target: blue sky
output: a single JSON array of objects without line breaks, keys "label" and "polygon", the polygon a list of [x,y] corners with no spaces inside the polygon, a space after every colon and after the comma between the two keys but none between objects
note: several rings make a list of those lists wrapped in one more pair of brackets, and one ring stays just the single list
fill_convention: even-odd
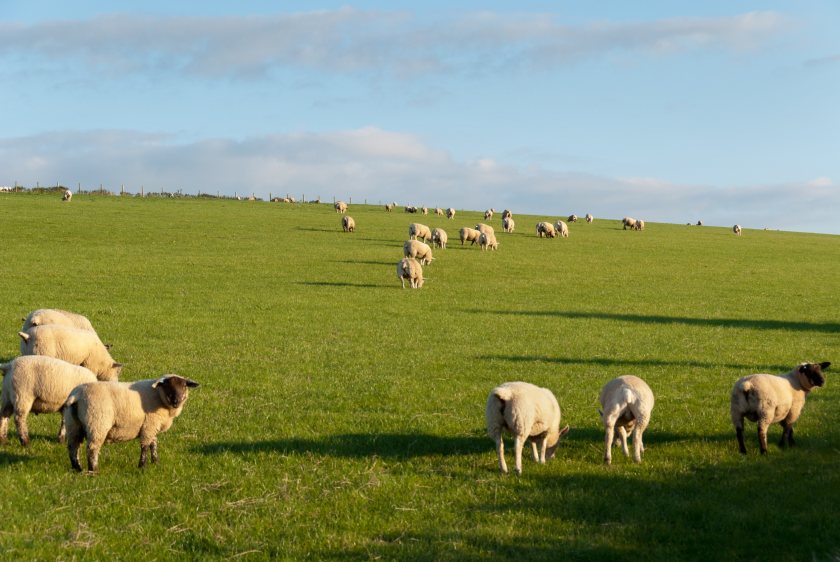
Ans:
[{"label": "blue sky", "polygon": [[654,222],[697,222],[728,226],[840,233],[840,113],[837,102],[840,89],[840,3],[831,1],[771,2],[354,2],[23,2],[0,0],[0,112],[0,183],[126,186],[128,191],[173,190],[337,198],[474,209],[492,207],[555,217],[574,213],[614,219],[628,214]]}]

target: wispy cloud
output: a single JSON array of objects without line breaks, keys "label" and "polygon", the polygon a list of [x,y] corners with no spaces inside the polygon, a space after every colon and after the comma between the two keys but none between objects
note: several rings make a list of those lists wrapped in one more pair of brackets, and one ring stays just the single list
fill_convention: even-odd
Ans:
[{"label": "wispy cloud", "polygon": [[720,225],[741,224],[746,227],[840,233],[834,212],[840,205],[840,190],[829,177],[776,185],[720,187],[676,184],[655,178],[614,178],[578,172],[558,172],[514,166],[488,158],[460,161],[413,135],[369,127],[346,131],[260,136],[242,140],[214,139],[183,143],[176,137],[124,131],[57,132],[27,137],[0,139],[0,183],[49,184],[59,181],[66,185],[105,186],[117,191],[122,183],[130,191],[175,190],[251,194],[266,198],[269,193],[344,198],[374,202],[387,201],[472,209],[511,207],[515,212],[553,216],[591,212],[600,218],[632,215],[653,222],[697,222]]},{"label": "wispy cloud", "polygon": [[304,68],[341,73],[378,72],[400,77],[438,73],[458,67],[483,72],[503,65],[524,68],[536,66],[549,67],[617,52],[668,53],[701,48],[740,49],[756,47],[789,28],[789,19],[775,12],[756,12],[716,18],[678,18],[644,22],[601,23],[575,26],[559,23],[553,15],[468,14],[454,19],[428,22],[406,13],[346,9],[266,16],[186,17],[139,16],[123,14],[105,15],[83,20],[52,21],[32,24],[0,23],[0,56],[26,57],[45,64],[71,60],[108,73],[147,72],[165,70],[203,77],[259,77],[285,67]]}]

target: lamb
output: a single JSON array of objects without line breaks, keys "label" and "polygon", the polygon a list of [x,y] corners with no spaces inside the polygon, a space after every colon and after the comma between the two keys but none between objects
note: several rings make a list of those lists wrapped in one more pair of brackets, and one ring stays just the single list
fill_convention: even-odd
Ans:
[{"label": "lamb", "polygon": [[[8,423],[9,417],[14,414],[18,435],[22,446],[28,446],[30,441],[27,420],[29,413],[39,414],[60,412],[68,396],[76,385],[97,381],[97,375],[85,367],[77,366],[52,357],[32,355],[18,357],[0,366],[3,376],[3,391],[0,400],[0,443],[7,443]],[[63,442],[65,434],[63,417],[58,435],[59,442]],[[103,377],[102,380],[117,380],[115,375],[112,379]]]},{"label": "lamb", "polygon": [[448,208],[446,212],[446,215],[448,219],[454,219],[455,213],[456,212],[454,208]]},{"label": "lamb", "polygon": [[405,280],[409,280],[410,287],[414,289],[418,289],[422,287],[425,280],[423,277],[422,265],[415,258],[403,258],[397,265],[397,277],[401,280],[402,288],[405,289]]},{"label": "lamb", "polygon": [[593,215],[589,213],[587,213],[585,217],[586,222],[590,224],[593,223],[594,219]]},{"label": "lamb", "polygon": [[481,234],[479,231],[468,227],[460,228],[459,234],[462,247],[466,241],[470,241],[472,246],[478,241]]},{"label": "lamb", "polygon": [[351,217],[346,215],[342,217],[342,227],[345,232],[354,232],[356,227],[354,219]]},{"label": "lamb", "polygon": [[558,220],[555,226],[557,232],[561,237],[565,238],[569,238],[569,230],[567,224],[561,220]]},{"label": "lamb", "polygon": [[432,239],[431,231],[428,226],[418,223],[410,223],[408,231],[410,240],[415,240],[422,237],[424,242],[427,242]]},{"label": "lamb", "polygon": [[59,309],[37,309],[29,314],[23,321],[22,331],[26,331],[33,326],[37,326],[49,324],[59,324],[93,332],[95,331],[90,321],[83,315]]},{"label": "lamb", "polygon": [[639,231],[643,231],[645,227],[645,221],[640,219],[638,219],[635,224],[633,228],[634,230]]},{"label": "lamb", "polygon": [[479,239],[479,245],[481,249],[485,251],[489,248],[495,251],[498,247],[498,242],[494,234],[481,233]]},{"label": "lamb", "polygon": [[643,439],[643,434],[650,421],[652,409],[654,405],[654,396],[648,385],[641,378],[631,375],[626,375],[611,380],[602,388],[599,398],[602,410],[600,411],[605,430],[605,444],[604,463],[610,465],[612,460],[611,451],[613,445],[620,438],[622,449],[625,456],[629,456],[627,444],[627,436],[629,432],[633,432],[633,459],[636,463],[641,462],[641,455],[644,450]]},{"label": "lamb", "polygon": [[629,228],[632,230],[635,226],[637,220],[631,217],[625,217],[622,219],[623,229],[625,230]]},{"label": "lamb", "polygon": [[741,226],[737,224],[736,223],[733,227],[733,233],[738,236],[741,236]]},{"label": "lamb", "polygon": [[491,219],[493,217],[495,210],[492,208],[489,209],[484,212],[484,216],[485,220]]},{"label": "lamb", "polygon": [[80,385],[73,389],[64,405],[64,420],[67,430],[67,445],[72,468],[78,471],[82,470],[79,460],[79,448],[87,437],[87,463],[89,472],[97,472],[99,451],[105,442],[122,442],[139,438],[141,450],[138,468],[143,468],[150,452],[152,464],[158,462],[157,435],[168,430],[176,417],[180,414],[189,394],[189,388],[200,386],[196,381],[173,374],[168,374],[156,379],[147,379],[130,383],[110,382],[91,382]]},{"label": "lamb", "polygon": [[743,434],[745,417],[751,421],[757,422],[759,443],[761,454],[767,454],[767,430],[770,424],[779,422],[783,429],[779,447],[794,446],[793,425],[800,416],[808,394],[813,388],[824,386],[826,379],[823,370],[828,369],[830,362],[814,363],[803,362],[784,375],[756,374],[743,377],[736,382],[731,392],[730,407],[731,418],[736,431],[740,454],[746,454]]},{"label": "lamb", "polygon": [[337,213],[344,214],[347,210],[347,204],[339,199],[334,205],[335,209]]},{"label": "lamb", "polygon": [[576,214],[570,214],[568,218],[568,222],[572,223],[578,221],[578,218]]},{"label": "lamb", "polygon": [[512,213],[508,209],[504,209],[502,213],[502,219],[508,218],[512,218]]},{"label": "lamb", "polygon": [[434,228],[432,231],[432,240],[433,244],[440,248],[445,249],[448,241],[448,235],[443,229],[439,228]]},{"label": "lamb", "polygon": [[403,251],[404,249],[404,256],[418,259],[424,265],[431,263],[433,261],[432,250],[430,246],[417,240],[409,240],[404,243]]},{"label": "lamb", "polygon": [[556,399],[551,391],[525,382],[507,382],[493,389],[488,396],[486,406],[486,423],[488,435],[495,441],[500,470],[503,474],[508,472],[504,456],[502,433],[504,429],[514,436],[515,470],[517,474],[522,474],[522,450],[526,440],[531,442],[534,460],[542,464],[553,457],[561,437],[568,433],[569,425],[560,430],[561,412]]},{"label": "lamb", "polygon": [[513,217],[506,217],[502,219],[503,225],[503,231],[510,233],[514,232],[515,227],[515,223]]},{"label": "lamb", "polygon": [[70,190],[65,190],[62,197],[62,201],[65,202],[70,202],[72,198],[73,194]]},{"label": "lamb", "polygon": [[443,216],[444,214],[444,212],[442,208],[437,207],[435,210],[435,215],[439,216]]},{"label": "lamb", "polygon": [[478,223],[480,224],[476,224],[475,229],[476,230],[482,233],[486,233],[491,235],[495,235],[495,231],[494,231],[493,227],[483,223]]},{"label": "lamb", "polygon": [[118,377],[122,365],[114,361],[106,347],[94,332],[58,325],[32,326],[28,331],[17,333],[21,338],[21,355],[46,355],[88,368],[100,378],[111,380]]},{"label": "lamb", "polygon": [[554,238],[556,237],[556,231],[554,225],[549,222],[541,222],[536,224],[536,232],[539,237]]}]

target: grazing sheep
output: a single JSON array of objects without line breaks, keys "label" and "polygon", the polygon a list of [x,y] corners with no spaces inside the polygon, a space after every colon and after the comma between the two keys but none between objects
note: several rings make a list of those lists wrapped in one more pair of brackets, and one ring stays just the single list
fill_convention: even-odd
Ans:
[{"label": "grazing sheep", "polygon": [[478,240],[480,248],[485,251],[489,248],[495,251],[498,247],[498,242],[494,234],[482,233],[481,234]]},{"label": "grazing sheep", "polygon": [[428,215],[428,208],[426,207],[422,207],[421,209],[421,213],[424,215]]},{"label": "grazing sheep", "polygon": [[476,224],[475,229],[482,233],[486,233],[492,235],[496,234],[495,233],[493,227],[483,223],[478,223],[480,224]]},{"label": "grazing sheep", "polygon": [[390,203],[387,203],[384,205],[386,212],[392,212],[395,206],[396,205],[394,205]]},{"label": "grazing sheep", "polygon": [[495,210],[492,208],[489,209],[484,212],[484,216],[485,220],[491,219],[493,217]]},{"label": "grazing sheep", "polygon": [[419,238],[422,238],[424,242],[428,242],[432,237],[431,231],[428,226],[418,223],[410,223],[408,231],[410,239],[415,240]]},{"label": "grazing sheep", "polygon": [[631,229],[631,230],[635,228],[636,221],[637,220],[631,217],[625,217],[622,219],[623,229],[625,230],[629,228]]},{"label": "grazing sheep", "polygon": [[561,237],[565,238],[569,238],[569,230],[567,224],[561,220],[558,220],[556,224],[555,223],[555,228],[557,232]]},{"label": "grazing sheep", "polygon": [[577,215],[573,214],[571,214],[568,218],[568,222],[571,223],[579,221]]},{"label": "grazing sheep", "polygon": [[695,224],[698,226],[703,226],[703,224],[702,220],[697,220],[699,221]]},{"label": "grazing sheep", "polygon": [[569,432],[569,425],[560,430],[561,412],[556,399],[551,391],[525,382],[507,382],[493,389],[489,394],[486,405],[486,423],[488,435],[495,441],[499,465],[502,474],[508,472],[504,456],[502,432],[506,431],[514,436],[515,472],[520,475],[522,471],[522,450],[526,440],[531,442],[534,460],[543,464],[553,457],[561,437]]},{"label": "grazing sheep", "polygon": [[590,224],[593,223],[594,219],[593,215],[589,213],[587,213],[585,217],[586,222]]},{"label": "grazing sheep", "polygon": [[73,389],[64,405],[64,421],[66,426],[68,451],[72,468],[78,471],[82,470],[79,460],[79,449],[83,441],[87,439],[87,463],[89,472],[97,472],[99,451],[105,442],[120,442],[139,439],[141,449],[138,467],[143,469],[150,451],[152,464],[158,462],[157,435],[168,430],[176,417],[180,414],[189,394],[188,389],[199,386],[197,382],[174,374],[168,374],[156,379],[147,379],[130,383],[110,382],[92,382],[83,384]]},{"label": "grazing sheep", "polygon": [[117,378],[122,367],[120,363],[114,362],[106,347],[94,332],[58,325],[32,326],[28,331],[17,333],[21,338],[21,355],[46,355],[88,368],[100,378],[111,380]]},{"label": "grazing sheep", "polygon": [[741,231],[742,233],[741,226],[737,224],[736,224],[733,227],[733,233],[738,236],[741,236]]},{"label": "grazing sheep", "polygon": [[356,227],[354,219],[351,217],[346,215],[342,217],[342,227],[345,232],[354,232]]},{"label": "grazing sheep", "polygon": [[410,287],[414,289],[418,289],[422,287],[424,282],[422,267],[420,263],[415,258],[403,258],[397,265],[397,277],[401,280],[402,288],[405,289],[405,280],[409,280]]},{"label": "grazing sheep", "polygon": [[73,194],[70,190],[65,190],[62,197],[62,201],[65,202],[70,202],[72,198]]},{"label": "grazing sheep", "polygon": [[438,207],[435,210],[435,215],[439,216],[443,216],[445,214],[443,209]]},{"label": "grazing sheep", "polygon": [[404,211],[407,213],[413,214],[417,212],[417,207],[412,205],[409,205],[404,207]]},{"label": "grazing sheep", "polygon": [[599,398],[602,410],[601,415],[605,430],[605,444],[604,463],[610,465],[612,460],[611,450],[614,443],[620,438],[622,449],[625,456],[629,456],[627,444],[627,436],[629,432],[633,432],[633,460],[641,463],[641,455],[644,450],[643,439],[643,434],[650,421],[652,409],[654,405],[654,396],[648,385],[641,378],[631,375],[625,375],[609,381],[602,389]]},{"label": "grazing sheep", "polygon": [[90,321],[83,315],[59,309],[38,309],[33,311],[24,319],[21,331],[26,331],[33,326],[37,326],[49,324],[54,324],[63,325],[93,332],[95,331]]},{"label": "grazing sheep", "polygon": [[504,209],[502,213],[502,219],[508,218],[512,218],[512,213],[508,209]]},{"label": "grazing sheep", "polygon": [[[20,441],[23,446],[29,446],[29,436],[27,418],[30,413],[40,414],[60,412],[68,396],[76,385],[97,381],[97,376],[87,368],[70,364],[61,360],[45,356],[32,355],[18,357],[5,364],[0,365],[3,376],[3,390],[0,402],[0,443],[7,443],[8,423],[9,418],[13,413]],[[62,417],[58,438],[61,443],[64,439],[65,427]]]},{"label": "grazing sheep", "polygon": [[637,219],[635,224],[633,228],[634,230],[639,231],[643,231],[645,228],[645,221],[641,219]]},{"label": "grazing sheep", "polygon": [[536,224],[536,232],[538,236],[542,238],[544,236],[547,238],[555,238],[557,234],[554,225],[549,222],[541,222]]},{"label": "grazing sheep", "polygon": [[503,231],[510,233],[514,232],[515,227],[515,223],[513,217],[506,217],[502,219],[503,225]]},{"label": "grazing sheep", "polygon": [[743,434],[745,418],[757,423],[760,450],[763,455],[767,452],[767,430],[770,424],[779,422],[784,430],[778,446],[794,445],[793,432],[793,425],[800,416],[808,394],[813,388],[824,386],[826,379],[822,371],[831,366],[830,361],[821,363],[802,363],[786,374],[781,375],[759,374],[749,375],[738,380],[732,389],[730,403],[731,418],[735,428],[740,452],[746,454]]},{"label": "grazing sheep", "polygon": [[468,227],[460,228],[459,234],[462,247],[466,241],[470,241],[472,246],[478,241],[481,234],[479,231]]},{"label": "grazing sheep", "polygon": [[446,215],[448,219],[454,219],[455,215],[456,212],[454,208],[448,208],[446,212]]},{"label": "grazing sheep", "polygon": [[341,201],[337,201],[334,206],[337,213],[344,214],[347,210],[347,205],[345,202]]},{"label": "grazing sheep", "polygon": [[434,228],[432,231],[432,240],[433,244],[440,248],[445,249],[448,241],[448,235],[443,229],[439,228]]},{"label": "grazing sheep", "polygon": [[432,249],[426,244],[417,240],[409,240],[404,243],[404,256],[418,259],[424,265],[431,263],[434,259],[432,255]]}]

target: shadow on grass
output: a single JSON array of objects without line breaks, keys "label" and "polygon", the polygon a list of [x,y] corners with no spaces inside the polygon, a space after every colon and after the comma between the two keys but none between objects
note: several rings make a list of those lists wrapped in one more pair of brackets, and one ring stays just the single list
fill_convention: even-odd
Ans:
[{"label": "shadow on grass", "polygon": [[[696,443],[701,441],[708,442],[722,442],[731,441],[733,445],[732,451],[738,450],[734,430],[731,435],[722,433],[712,434],[670,433],[658,430],[653,424],[644,433],[643,440],[646,447],[658,444],[682,442]],[[562,438],[562,441],[577,442],[588,444],[595,443],[602,447],[605,437],[605,431],[600,427],[578,427],[572,426],[568,434]],[[593,414],[592,419],[601,423],[597,410],[593,408]],[[632,451],[632,439],[628,439],[628,443]],[[492,449],[493,444],[488,438]],[[614,449],[614,455],[619,449]],[[654,412],[654,420],[652,424],[656,421]],[[566,424],[562,421],[561,425]]]},{"label": "shadow on grass", "polygon": [[399,261],[395,259],[386,261],[382,260],[376,261],[378,260],[334,260],[334,263],[342,263],[358,265],[379,265],[396,266]]},{"label": "shadow on grass", "polygon": [[[500,360],[525,363],[530,362],[544,362],[565,365],[586,364],[611,367],[619,366],[624,367],[691,367],[712,369],[718,367],[740,371],[755,371],[755,365],[732,364],[685,360],[668,360],[648,359],[632,360],[612,358],[591,358],[553,357],[541,355],[521,355],[489,354],[475,357],[481,360]],[[773,373],[788,372],[794,365],[771,365],[763,367]]]},{"label": "shadow on grass", "polygon": [[341,282],[313,281],[306,281],[302,282],[297,282],[294,284],[310,286],[335,287],[345,287],[368,288],[379,288],[392,287],[393,285],[363,283]]},{"label": "shadow on grass", "polygon": [[23,462],[28,462],[33,459],[30,457],[25,455],[21,455],[5,451],[0,451],[0,467],[5,466],[22,463]]},{"label": "shadow on grass", "polygon": [[656,315],[604,313],[599,312],[531,311],[518,311],[465,309],[464,312],[480,314],[491,314],[521,316],[550,317],[574,319],[591,319],[630,322],[652,324],[676,324],[694,326],[721,327],[772,330],[808,331],[830,333],[840,333],[840,323],[832,322],[822,323],[816,322],[776,320],[761,320],[714,318],[696,318]]},{"label": "shadow on grass", "polygon": [[489,439],[477,437],[445,437],[423,434],[344,434],[315,439],[287,439],[247,442],[227,442],[207,443],[196,448],[197,452],[210,455],[225,452],[240,454],[268,452],[285,454],[294,453],[309,453],[342,457],[361,458],[375,455],[383,458],[402,459],[425,456],[474,454],[487,451]]},{"label": "shadow on grass", "polygon": [[326,228],[321,228],[305,227],[299,226],[295,228],[298,230],[316,232],[338,233],[342,233],[341,227],[339,225],[336,229]]}]

